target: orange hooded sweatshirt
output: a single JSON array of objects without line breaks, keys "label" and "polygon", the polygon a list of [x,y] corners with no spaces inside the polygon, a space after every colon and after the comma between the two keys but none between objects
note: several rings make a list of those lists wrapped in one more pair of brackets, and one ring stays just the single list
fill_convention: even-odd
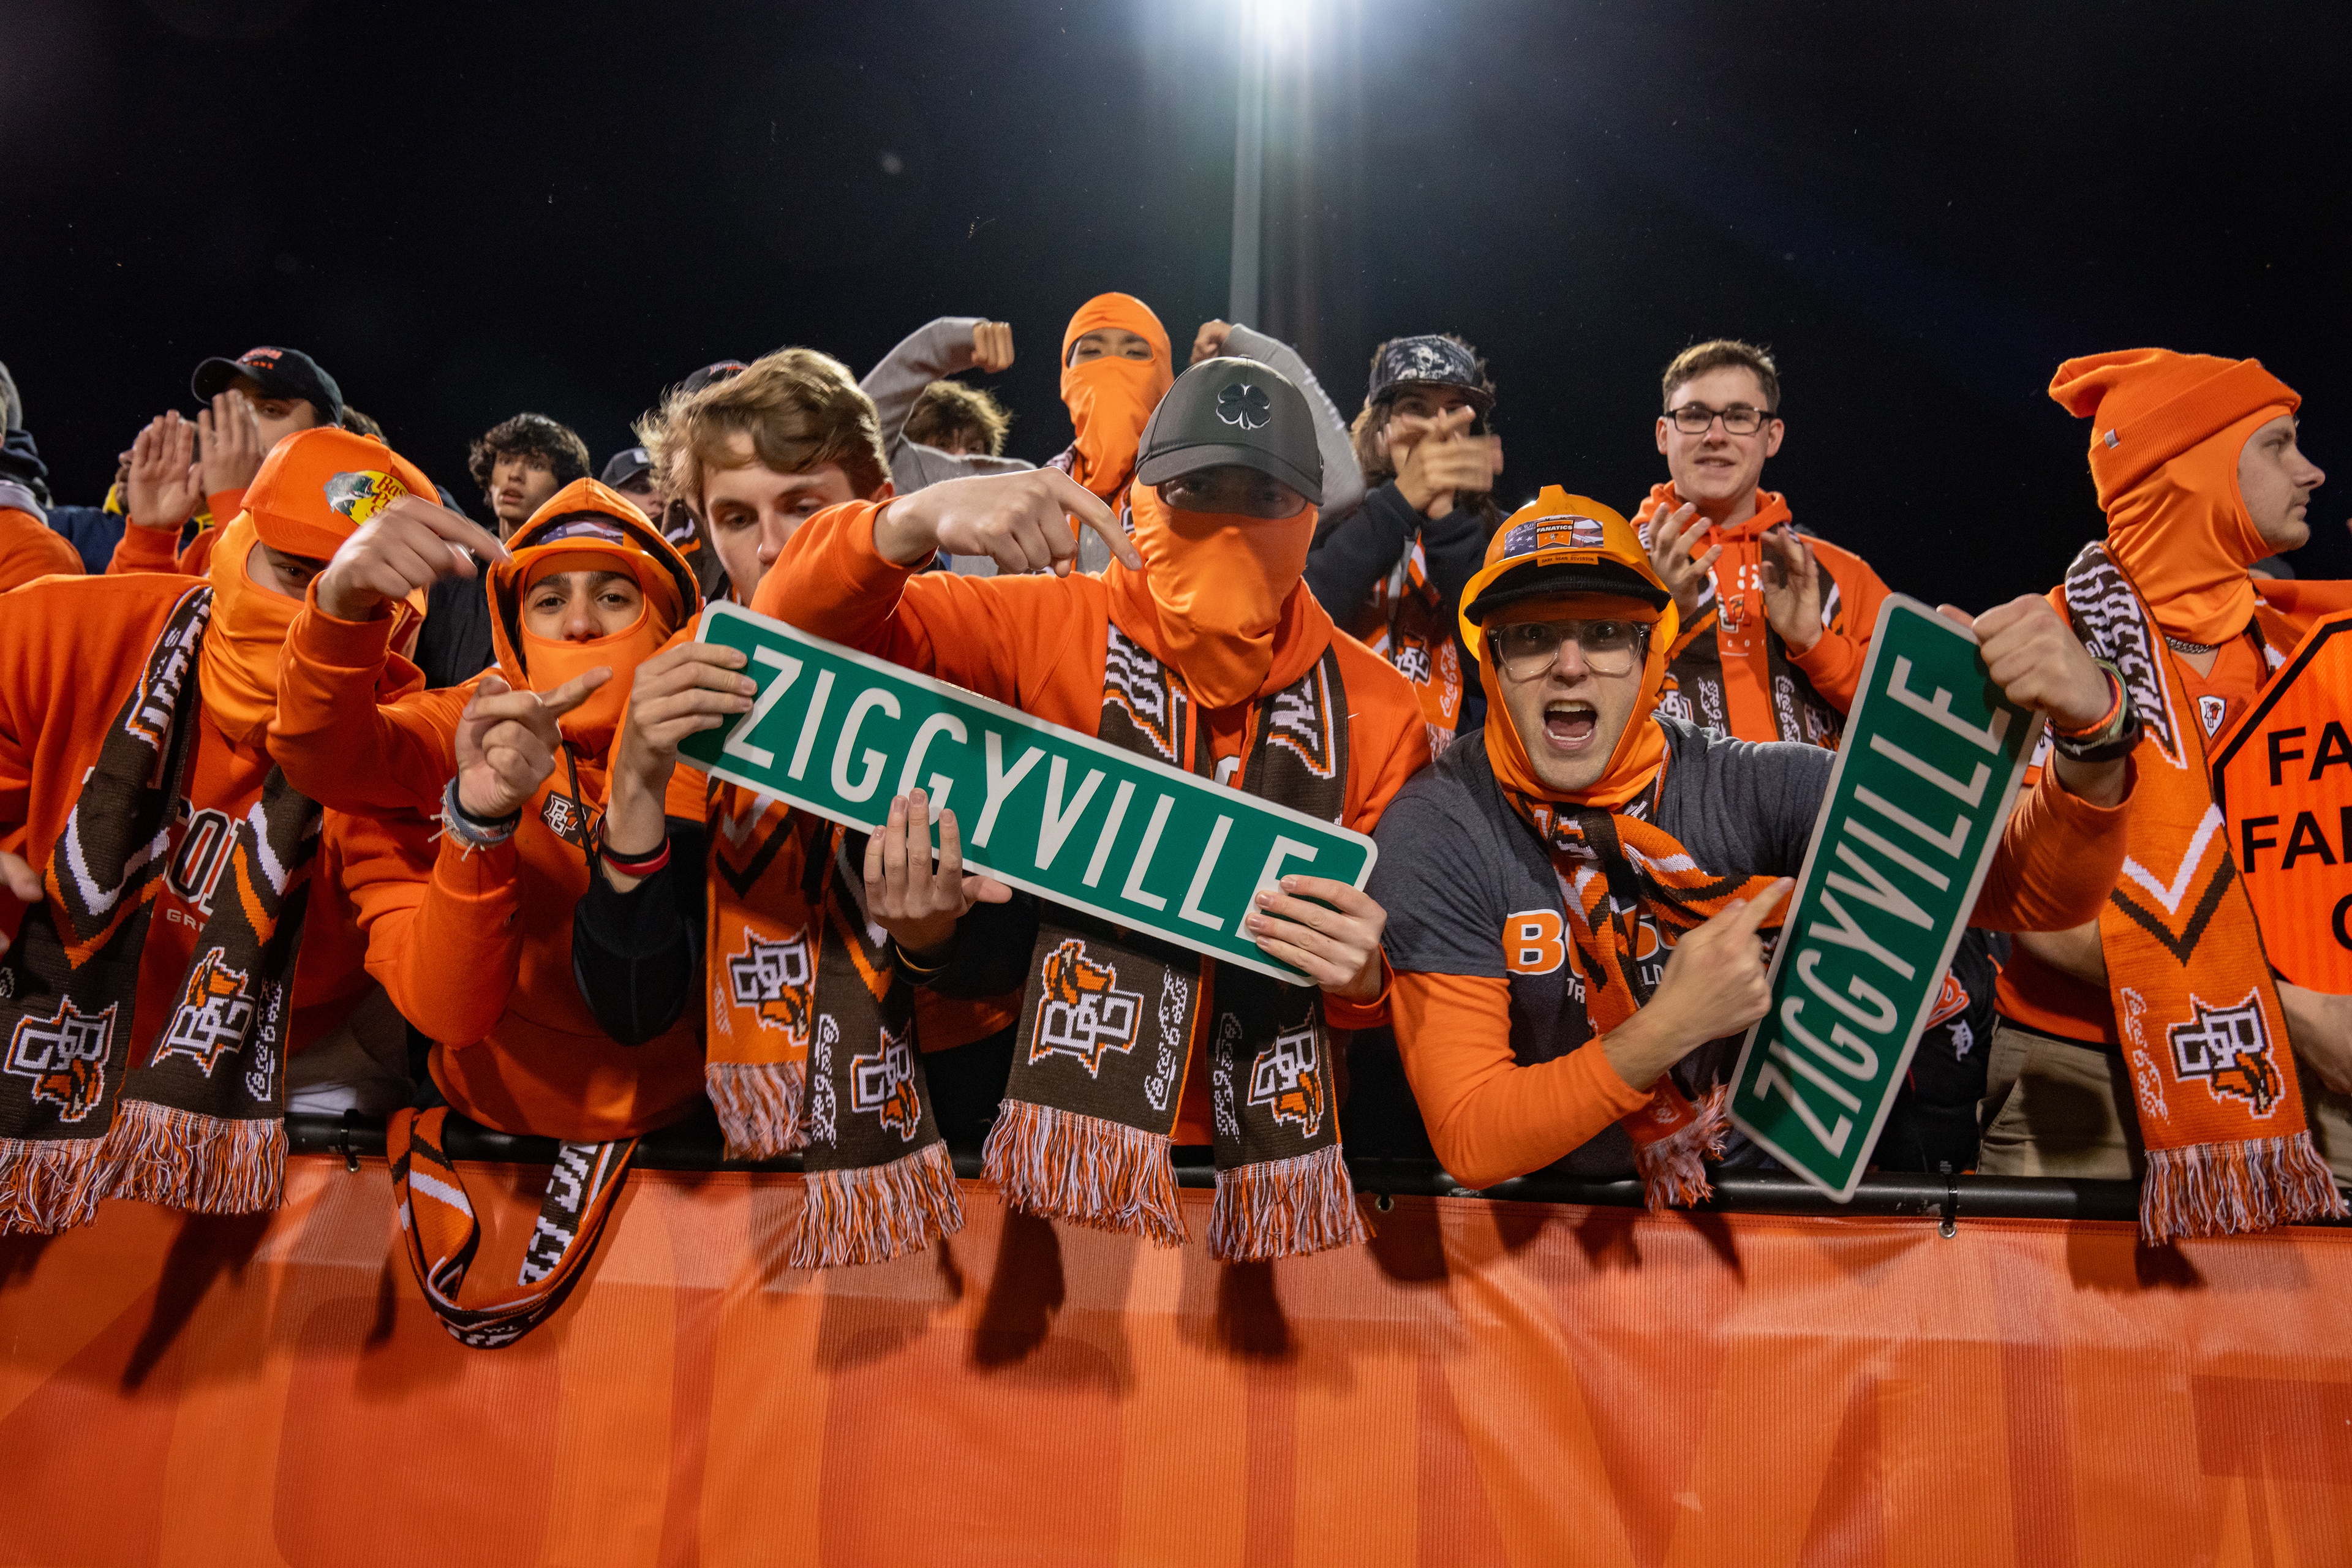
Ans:
[{"label": "orange hooded sweatshirt", "polygon": [[39,517],[15,508],[0,508],[0,593],[45,575],[82,575],[85,569],[79,554],[68,542],[50,530]]},{"label": "orange hooded sweatshirt", "polygon": [[[1132,479],[1141,432],[1174,379],[1169,334],[1154,312],[1133,296],[1114,292],[1097,296],[1080,308],[1068,324],[1062,345],[1060,392],[1076,431],[1073,445],[1052,461],[1088,490],[1113,505]],[[1121,329],[1148,340],[1152,353],[1148,363],[1111,354],[1073,366],[1069,358],[1080,336],[1104,329]]]},{"label": "orange hooded sweatshirt", "polygon": [[[448,838],[422,900],[430,913],[454,896],[454,874],[482,862],[473,875],[492,885],[515,939],[491,947],[417,942],[393,955],[387,987],[404,1016],[436,1041],[429,1064],[436,1086],[461,1115],[503,1131],[597,1142],[630,1137],[677,1120],[702,1096],[703,1058],[692,1017],[642,1046],[624,1047],[604,1032],[590,1013],[572,973],[572,909],[590,885],[592,829],[605,797],[605,763],[635,667],[700,608],[699,589],[686,560],[625,498],[588,479],[559,490],[507,542],[516,561],[486,573],[497,670],[514,689],[550,689],[595,664],[613,668],[612,679],[562,723],[568,747],[507,843],[466,857]],[[412,691],[381,707],[369,695],[387,660],[388,619],[350,623],[324,615],[313,597],[289,636],[271,745],[298,788],[343,810],[439,810],[444,788],[456,773],[455,730],[480,679],[457,688]],[[592,644],[536,643],[523,626],[522,604],[534,563],[553,570],[593,569],[599,558],[630,569],[645,591],[646,615],[634,628]]]},{"label": "orange hooded sweatshirt", "polygon": [[[2254,362],[2143,349],[2084,356],[2061,364],[2048,390],[2053,400],[2093,423],[2089,463],[2108,525],[2109,552],[2140,591],[2164,635],[2217,649],[2212,668],[2201,677],[2182,659],[2174,659],[2210,742],[2239,719],[2293,647],[2260,636],[2258,611],[2297,639],[2323,615],[2352,605],[2352,583],[2254,579],[2245,568],[2273,552],[2253,525],[2239,487],[2238,466],[2247,441],[2263,425],[2299,409],[2300,395]],[[2000,1013],[2032,1030],[2085,1043],[2119,1046],[2110,992],[2056,971],[2020,949],[2000,973],[1997,994]],[[2063,585],[2049,595],[2063,615],[2068,610]]]},{"label": "orange hooded sweatshirt", "polygon": [[[1177,662],[1147,578],[1158,543],[1145,547],[1158,497],[1138,487],[1138,542],[1148,562],[1143,574],[1116,563],[1103,575],[966,577],[895,565],[874,550],[873,521],[884,503],[853,502],[822,511],[795,533],[757,590],[753,609],[1093,737],[1099,731],[1110,625],[1162,659]],[[1381,657],[1336,628],[1298,576],[1307,544],[1301,537],[1267,641],[1271,659],[1248,700],[1201,714],[1219,761],[1246,754],[1251,700],[1297,680],[1329,647],[1337,647],[1350,711],[1344,826],[1367,834],[1399,787],[1430,759],[1424,722],[1412,685]],[[1188,1072],[1175,1138],[1181,1144],[1211,1142],[1206,1075]],[[1370,1027],[1385,1021],[1385,998],[1361,1008],[1326,996],[1326,1016],[1335,1030]],[[1279,576],[1270,565],[1255,575],[1265,584]]]},{"label": "orange hooded sweatshirt", "polygon": [[[214,615],[197,659],[202,702],[184,795],[188,810],[172,821],[157,912],[142,952],[131,1059],[147,1061],[157,1032],[173,1014],[204,915],[218,894],[229,826],[256,800],[273,760],[266,748],[269,688],[278,647],[299,604],[251,579],[246,565],[258,542],[301,554],[352,530],[357,520],[324,489],[334,477],[417,475],[380,443],[342,430],[318,430],[280,444],[247,493],[255,506],[220,531],[230,547],[213,555]],[[57,576],[11,592],[0,618],[0,848],[46,865],[123,699],[142,675],[155,641],[189,582],[175,575]],[[417,879],[432,859],[430,824],[415,813],[359,818],[327,810],[294,978],[289,1049],[298,1051],[337,1028],[369,989],[377,951],[411,941],[421,919]],[[0,889],[0,931],[16,931],[22,906]],[[469,871],[453,886],[461,918],[478,878]],[[387,697],[415,673],[398,660],[385,674]],[[457,930],[415,940],[468,940]]]}]

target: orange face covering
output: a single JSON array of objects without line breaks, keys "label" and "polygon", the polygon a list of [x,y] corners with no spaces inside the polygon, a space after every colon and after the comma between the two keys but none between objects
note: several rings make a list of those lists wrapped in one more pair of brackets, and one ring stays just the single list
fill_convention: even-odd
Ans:
[{"label": "orange face covering", "polygon": [[[1140,575],[1114,562],[1105,578],[1115,597],[1132,605],[1139,596],[1149,600],[1159,656],[1174,667],[1202,705],[1222,709],[1262,695],[1277,675],[1282,684],[1296,679],[1301,648],[1284,646],[1313,536],[1317,511],[1311,505],[1291,518],[1278,520],[1179,510],[1167,507],[1154,489],[1138,483],[1130,488],[1134,542],[1146,565]],[[1309,663],[1328,642],[1327,616],[1324,635],[1316,641]]]},{"label": "orange face covering", "polygon": [[1639,599],[1580,595],[1537,603],[1538,607],[1562,619],[1619,618],[1652,626],[1639,688],[1624,728],[1600,779],[1582,792],[1559,792],[1545,784],[1537,773],[1505,698],[1501,674],[1480,640],[1473,645],[1487,704],[1484,731],[1489,761],[1505,790],[1528,797],[1612,810],[1647,788],[1664,755],[1664,734],[1653,717],[1678,616],[1670,604],[1664,615]]},{"label": "orange face covering", "polygon": [[[1076,428],[1071,475],[1080,485],[1107,501],[1112,500],[1131,478],[1142,430],[1173,380],[1171,351],[1166,331],[1153,312],[1139,300],[1125,294],[1107,293],[1091,300],[1073,316],[1063,341],[1060,392]],[[1087,332],[1105,329],[1125,330],[1149,340],[1153,349],[1150,363],[1109,355],[1072,367],[1068,356],[1079,338]]]},{"label": "orange face covering", "polygon": [[294,617],[303,610],[304,603],[252,580],[247,563],[259,539],[250,514],[241,514],[227,526],[210,561],[208,577],[214,590],[212,616],[199,652],[199,678],[205,712],[219,731],[242,749],[259,746],[276,708],[279,657]]},{"label": "orange face covering", "polygon": [[636,666],[658,651],[676,629],[677,594],[654,563],[633,552],[559,549],[530,562],[526,569],[524,598],[543,578],[568,571],[628,572],[646,592],[637,617],[624,629],[588,641],[545,637],[523,626],[519,633],[520,650],[533,691],[550,692],[591,669],[604,666],[614,672],[609,679],[558,721],[562,735],[588,757],[601,762],[609,751],[624,712]]},{"label": "orange face covering", "polygon": [[2291,411],[2274,405],[2250,415],[2171,459],[2110,504],[2108,543],[2117,562],[2141,592],[2163,632],[2204,646],[2221,644],[2242,633],[2252,619],[2256,595],[2246,567],[2273,552],[2252,521],[2239,487],[2238,464],[2245,445],[2257,429]]}]

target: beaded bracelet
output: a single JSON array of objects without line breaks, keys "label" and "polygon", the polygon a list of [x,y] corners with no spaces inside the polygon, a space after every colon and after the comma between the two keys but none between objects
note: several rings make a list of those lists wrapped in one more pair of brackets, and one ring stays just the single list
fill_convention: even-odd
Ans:
[{"label": "beaded bracelet", "polygon": [[474,817],[466,812],[461,804],[457,779],[453,776],[445,788],[442,810],[437,818],[446,832],[461,845],[468,855],[474,849],[495,847],[510,839],[520,821],[520,809],[501,818],[486,821]]}]

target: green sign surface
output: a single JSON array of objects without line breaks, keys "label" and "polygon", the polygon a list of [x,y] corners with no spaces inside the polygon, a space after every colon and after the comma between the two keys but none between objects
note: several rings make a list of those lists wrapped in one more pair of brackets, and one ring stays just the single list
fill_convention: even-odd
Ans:
[{"label": "green sign surface", "polygon": [[1874,1148],[1985,878],[2042,726],[2041,718],[2008,702],[1988,674],[1973,634],[1899,595],[1883,606],[1838,756],[1771,967],[1771,1007],[1748,1036],[1735,1072],[1729,1111],[1736,1125],[1790,1169],[1839,1201],[1849,1200]]},{"label": "green sign surface", "polygon": [[956,810],[966,866],[1041,896],[1288,983],[1312,982],[1265,955],[1241,926],[1255,894],[1287,873],[1319,876],[1362,887],[1377,857],[1371,838],[1173,768],[722,602],[702,614],[698,639],[745,650],[758,690],[752,710],[730,726],[689,736],[681,753],[715,775],[868,833],[884,823],[891,799],[920,785],[937,808]]}]

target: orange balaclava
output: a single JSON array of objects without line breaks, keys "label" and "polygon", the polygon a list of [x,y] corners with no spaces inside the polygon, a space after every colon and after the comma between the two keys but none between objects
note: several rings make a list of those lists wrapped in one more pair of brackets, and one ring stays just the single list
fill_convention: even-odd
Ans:
[{"label": "orange balaclava", "polygon": [[2252,618],[2256,596],[2246,567],[2273,552],[2255,529],[2239,489],[2238,464],[2246,441],[2261,426],[2300,407],[2300,395],[2254,362],[2152,350],[2125,351],[2069,360],[2058,368],[2049,395],[2073,414],[2094,421],[2089,457],[2099,500],[2108,517],[2107,545],[2168,635],[2201,645],[2218,645],[2242,633]]},{"label": "orange balaclava", "polygon": [[[207,576],[215,590],[212,617],[199,654],[199,679],[206,713],[220,731],[243,747],[260,743],[277,702],[279,657],[292,622],[305,604],[252,579],[247,563],[257,542],[288,554],[320,561],[329,560],[352,532],[396,498],[409,493],[435,499],[437,489],[423,471],[373,437],[330,426],[299,432],[280,441],[267,456],[244,495],[245,509],[226,527],[209,562]],[[400,647],[415,609],[403,605],[393,637]]]},{"label": "orange balaclava", "polygon": [[[493,566],[487,587],[493,612],[493,637],[501,672],[512,686],[547,692],[599,666],[614,672],[604,684],[559,721],[559,729],[586,760],[601,764],[617,731],[637,666],[656,652],[701,607],[698,585],[686,560],[627,499],[592,479],[574,480],[548,500],[509,541],[510,562]],[[625,573],[637,584],[644,600],[639,613],[628,626],[591,641],[543,637],[529,628],[525,610],[531,589],[551,574],[579,571]]]},{"label": "orange balaclava", "polygon": [[[1134,297],[1116,292],[1098,295],[1083,305],[1069,321],[1062,345],[1060,392],[1076,428],[1071,475],[1084,488],[1108,502],[1113,500],[1132,477],[1141,431],[1174,378],[1169,336],[1153,310]],[[1148,339],[1153,353],[1150,363],[1107,355],[1073,367],[1069,354],[1082,334],[1103,329],[1120,329]]]},{"label": "orange balaclava", "polygon": [[1168,506],[1154,489],[1138,480],[1129,489],[1133,542],[1145,564],[1140,574],[1114,561],[1104,574],[1122,626],[1178,671],[1202,705],[1213,710],[1265,695],[1297,681],[1329,643],[1331,621],[1302,581],[1318,510],[1311,503],[1287,519],[1181,510]]},{"label": "orange balaclava", "polygon": [[[1664,738],[1654,712],[1679,623],[1678,612],[1630,522],[1604,503],[1549,485],[1507,521],[1488,546],[1486,564],[1463,589],[1460,616],[1463,639],[1477,662],[1487,703],[1484,732],[1489,762],[1505,791],[1521,798],[1614,809],[1647,788],[1664,755]],[[1645,663],[1631,713],[1601,775],[1589,788],[1573,793],[1552,790],[1537,773],[1502,690],[1500,673],[1488,655],[1483,626],[1471,612],[1496,585],[1517,600],[1520,589],[1557,589],[1527,595],[1566,618],[1614,618],[1651,625]]]}]

